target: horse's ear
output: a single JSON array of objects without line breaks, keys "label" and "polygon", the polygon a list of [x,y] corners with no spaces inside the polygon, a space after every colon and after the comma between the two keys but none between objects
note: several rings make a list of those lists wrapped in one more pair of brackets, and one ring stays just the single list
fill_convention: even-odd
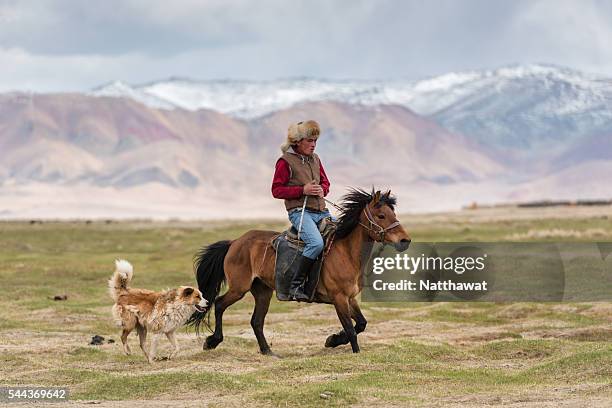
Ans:
[{"label": "horse's ear", "polygon": [[383,198],[386,199],[384,200],[389,199],[391,192],[391,190],[388,190],[383,196]]},{"label": "horse's ear", "polygon": [[372,203],[372,205],[375,205],[380,201],[381,197],[381,193],[380,191],[376,191],[373,198]]}]

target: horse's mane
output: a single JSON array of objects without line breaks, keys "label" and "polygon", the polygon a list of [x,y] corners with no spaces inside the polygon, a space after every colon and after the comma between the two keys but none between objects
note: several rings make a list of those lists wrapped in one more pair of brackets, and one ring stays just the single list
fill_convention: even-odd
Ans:
[{"label": "horse's mane", "polygon": [[[371,194],[364,190],[356,188],[350,188],[348,193],[342,197],[340,205],[341,209],[341,214],[339,218],[337,231],[336,234],[336,239],[342,239],[349,235],[359,223],[360,215],[362,211],[373,199],[376,193],[373,187]],[[387,197],[384,193],[377,204],[377,208],[383,205],[387,205],[393,209],[396,204],[396,198],[392,196]]]}]

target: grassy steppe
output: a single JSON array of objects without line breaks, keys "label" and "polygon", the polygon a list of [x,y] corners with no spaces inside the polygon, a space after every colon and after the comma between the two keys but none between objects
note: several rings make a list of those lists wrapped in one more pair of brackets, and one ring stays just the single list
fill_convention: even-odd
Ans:
[{"label": "grassy steppe", "polygon": [[[69,386],[72,405],[98,399],[105,406],[155,406],[174,402],[171,406],[369,406],[373,405],[398,406],[493,406],[506,404],[514,406],[612,406],[612,303],[506,303],[362,303],[369,325],[359,337],[363,352],[354,356],[348,347],[324,349],[325,336],[340,329],[332,306],[272,302],[265,331],[273,349],[282,359],[260,356],[249,322],[253,304],[250,293],[225,314],[225,341],[214,351],[201,350],[202,338],[184,329],[177,338],[183,350],[176,359],[149,365],[139,350],[135,334],[130,340],[134,355],[124,356],[119,345],[119,330],[113,326],[106,284],[116,258],[126,258],[135,265],[134,286],[158,290],[193,283],[192,256],[201,245],[237,236],[249,229],[283,229],[283,221],[205,222],[90,222],[0,222],[0,385]],[[558,217],[553,213],[525,217],[521,212],[500,216],[405,216],[401,218],[415,241],[612,240],[612,219],[605,210],[602,214],[580,214]],[[95,333],[117,341],[113,344],[92,347],[87,343]],[[166,339],[160,342],[160,355],[170,352]],[[52,301],[53,295],[68,295],[67,301]]]}]

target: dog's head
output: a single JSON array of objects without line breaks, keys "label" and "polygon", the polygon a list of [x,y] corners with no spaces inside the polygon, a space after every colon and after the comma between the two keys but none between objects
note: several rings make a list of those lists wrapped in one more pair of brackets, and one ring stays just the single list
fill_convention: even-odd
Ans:
[{"label": "dog's head", "polygon": [[178,298],[185,303],[193,306],[200,312],[205,312],[208,305],[208,300],[204,299],[201,292],[196,288],[189,286],[181,286],[178,290]]}]

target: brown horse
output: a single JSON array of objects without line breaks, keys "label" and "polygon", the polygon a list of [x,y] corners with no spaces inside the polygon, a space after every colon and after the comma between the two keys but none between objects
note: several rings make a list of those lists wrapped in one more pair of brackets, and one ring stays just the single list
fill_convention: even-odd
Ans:
[{"label": "brown horse", "polygon": [[[357,189],[352,189],[343,198],[340,206],[341,212],[335,239],[324,263],[316,290],[315,301],[322,303],[333,303],[343,329],[327,338],[325,347],[333,347],[350,343],[354,353],[359,352],[357,334],[365,330],[367,322],[360,309],[356,299],[362,288],[361,270],[363,249],[375,241],[393,244],[400,251],[407,250],[411,239],[398,221],[394,209],[396,201],[389,191],[383,194],[379,191],[370,193]],[[223,340],[222,319],[224,311],[250,291],[256,300],[251,323],[262,354],[273,354],[264,336],[263,325],[275,286],[274,272],[275,252],[271,247],[271,242],[279,232],[252,230],[233,241],[220,241],[203,248],[196,256],[195,263],[198,286],[204,298],[215,305],[215,331],[205,339],[204,349],[213,349]],[[194,313],[189,322],[198,331],[210,309]],[[218,296],[224,280],[228,288],[225,294]],[[356,321],[354,327],[350,318]]]}]

